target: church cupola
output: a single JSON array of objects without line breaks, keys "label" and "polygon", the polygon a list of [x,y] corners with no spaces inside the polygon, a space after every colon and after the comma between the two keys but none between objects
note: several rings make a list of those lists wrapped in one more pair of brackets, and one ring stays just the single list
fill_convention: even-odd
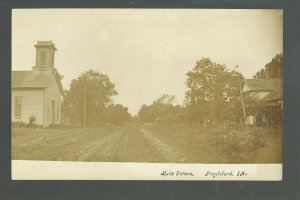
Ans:
[{"label": "church cupola", "polygon": [[37,43],[38,44],[34,45],[36,49],[36,64],[33,68],[33,72],[36,74],[50,74],[54,72],[54,55],[56,50],[57,50],[54,43],[50,40],[51,41],[37,41]]}]

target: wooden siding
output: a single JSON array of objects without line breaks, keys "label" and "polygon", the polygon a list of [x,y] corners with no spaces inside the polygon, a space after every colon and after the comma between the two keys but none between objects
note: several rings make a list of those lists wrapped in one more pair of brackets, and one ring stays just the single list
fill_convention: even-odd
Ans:
[{"label": "wooden siding", "polygon": [[[27,123],[29,122],[30,115],[34,115],[36,118],[36,123],[40,125],[43,125],[43,97],[44,91],[43,89],[37,90],[14,90],[16,89],[12,90],[12,110],[11,114],[13,122],[17,121],[21,121]],[[22,96],[21,111],[21,118],[16,118],[15,115],[15,96]]]},{"label": "wooden siding", "polygon": [[[61,124],[61,104],[62,100],[59,88],[56,81],[54,74],[51,79],[47,88],[43,89],[12,89],[12,108],[11,110],[12,122],[16,122],[18,121],[22,122],[29,123],[30,116],[35,115],[36,119],[35,123],[44,127],[47,127],[52,124]],[[22,96],[21,114],[21,118],[16,118],[15,113],[15,96]]]}]

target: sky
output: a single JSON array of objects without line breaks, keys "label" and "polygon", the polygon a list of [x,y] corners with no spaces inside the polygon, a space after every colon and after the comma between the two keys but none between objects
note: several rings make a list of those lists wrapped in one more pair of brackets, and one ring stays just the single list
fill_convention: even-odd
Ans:
[{"label": "sky", "polygon": [[277,54],[283,52],[283,10],[207,9],[14,9],[12,15],[12,70],[31,70],[35,63],[35,50],[34,46],[38,41],[52,40],[57,49],[55,56],[55,67],[64,77],[62,81],[63,87],[68,89],[72,79],[77,78],[84,70],[93,69],[109,76],[119,94],[114,97],[114,102],[128,107],[131,114],[136,114],[143,103],[148,105],[163,94],[176,95],[176,103],[183,104],[184,96],[187,89],[185,83],[187,77],[186,73],[194,67],[197,60],[206,57],[217,63],[224,64],[232,69],[238,65],[237,71],[243,74],[246,78],[250,78]]}]

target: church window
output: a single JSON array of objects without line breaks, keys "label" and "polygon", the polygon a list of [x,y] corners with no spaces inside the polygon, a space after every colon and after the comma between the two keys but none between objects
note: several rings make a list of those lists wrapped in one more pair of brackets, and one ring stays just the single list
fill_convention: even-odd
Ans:
[{"label": "church window", "polygon": [[22,115],[21,111],[22,107],[22,96],[15,96],[15,110],[14,114],[16,119],[20,119],[21,117],[21,113]]}]

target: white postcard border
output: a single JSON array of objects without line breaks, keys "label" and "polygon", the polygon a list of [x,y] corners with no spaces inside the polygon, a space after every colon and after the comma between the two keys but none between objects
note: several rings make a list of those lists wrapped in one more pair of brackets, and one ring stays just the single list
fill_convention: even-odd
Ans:
[{"label": "white postcard border", "polygon": [[60,161],[39,161],[17,160],[12,160],[12,179],[15,180],[204,180],[210,180],[251,181],[282,181],[282,164],[181,164],[159,163],[135,163],[99,162],[82,162]]}]

